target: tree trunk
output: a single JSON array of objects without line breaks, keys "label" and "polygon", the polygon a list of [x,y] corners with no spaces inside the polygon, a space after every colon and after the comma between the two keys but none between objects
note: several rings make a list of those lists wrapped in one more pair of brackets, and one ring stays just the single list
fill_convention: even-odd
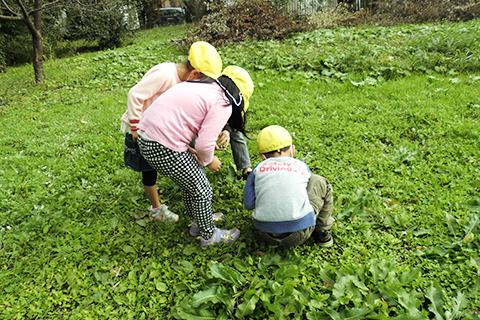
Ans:
[{"label": "tree trunk", "polygon": [[34,32],[32,32],[33,48],[33,65],[36,83],[41,82],[46,79],[43,64],[43,43],[41,34],[42,22],[42,10],[38,10],[43,7],[43,0],[35,0],[35,8],[36,10],[33,15],[34,28]]},{"label": "tree trunk", "polygon": [[37,83],[41,82],[46,79],[46,78],[43,65],[43,43],[41,35],[37,32],[38,33],[32,34],[33,42],[33,66],[34,70],[35,80]]}]

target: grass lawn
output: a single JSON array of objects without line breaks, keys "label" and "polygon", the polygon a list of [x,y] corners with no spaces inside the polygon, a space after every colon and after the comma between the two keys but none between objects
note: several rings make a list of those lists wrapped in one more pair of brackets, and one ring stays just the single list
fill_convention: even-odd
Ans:
[{"label": "grass lawn", "polygon": [[153,64],[166,61],[181,62],[187,57],[169,40],[185,33],[186,26],[159,28],[140,33],[131,45],[114,50],[85,54],[45,62],[47,82],[34,86],[32,66],[10,68],[0,76],[0,204],[0,318],[5,319],[427,319],[480,319],[480,218],[480,21],[474,20],[467,23],[379,28],[320,30],[281,41],[253,42],[218,49],[225,65],[238,64],[249,71],[255,84],[248,115],[249,149],[253,164],[260,162],[256,147],[255,134],[267,125],[282,125],[292,134],[298,158],[306,162],[313,172],[328,178],[334,189],[334,248],[321,250],[311,238],[304,246],[288,249],[269,248],[256,234],[250,213],[242,204],[244,181],[236,179],[230,150],[216,153],[224,165],[218,174],[206,171],[214,191],[214,210],[224,212],[226,220],[217,224],[223,228],[239,227],[242,236],[235,243],[201,249],[199,241],[188,235],[188,223],[178,187],[165,177],[158,180],[159,198],[180,215],[180,221],[172,226],[133,216],[146,213],[148,205],[139,174],[124,167],[120,117],[126,109],[127,92]]}]

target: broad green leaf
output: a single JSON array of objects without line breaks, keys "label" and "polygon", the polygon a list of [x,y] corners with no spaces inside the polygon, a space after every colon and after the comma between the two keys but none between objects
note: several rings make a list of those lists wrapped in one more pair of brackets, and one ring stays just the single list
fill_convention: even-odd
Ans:
[{"label": "broad green leaf", "polygon": [[451,234],[456,235],[456,234],[459,229],[458,223],[457,222],[453,215],[449,214],[451,213],[446,213],[446,218],[447,226]]},{"label": "broad green leaf", "polygon": [[399,282],[404,286],[405,286],[414,280],[419,280],[421,275],[421,269],[419,268],[413,268],[413,269],[403,273],[399,276]]},{"label": "broad green leaf", "polygon": [[228,282],[235,285],[244,283],[246,281],[244,277],[236,270],[230,267],[224,265],[220,263],[210,263],[209,265],[210,271],[211,269],[212,274],[215,278],[219,278]]},{"label": "broad green leaf", "polygon": [[151,271],[149,275],[149,278],[157,278],[161,275],[161,271],[156,269],[155,269]]},{"label": "broad green leaf", "polygon": [[369,85],[375,85],[377,84],[377,80],[373,78],[369,77],[368,77],[364,79],[364,82]]},{"label": "broad green leaf", "polygon": [[119,222],[118,218],[117,217],[113,217],[112,219],[111,217],[110,224],[110,228],[114,229],[118,226]]},{"label": "broad green leaf", "polygon": [[320,270],[320,277],[324,283],[332,287],[336,280],[336,276],[335,269],[333,266],[328,265],[321,269]]},{"label": "broad green leaf", "polygon": [[113,300],[120,305],[126,305],[128,304],[128,300],[126,296],[122,295],[118,295],[118,294],[113,296]]},{"label": "broad green leaf", "polygon": [[394,286],[382,284],[378,284],[377,287],[381,295],[389,305],[396,306],[397,304],[396,298],[400,295],[403,290],[403,289],[397,286]]},{"label": "broad green leaf", "polygon": [[237,270],[241,272],[245,272],[247,271],[249,266],[248,265],[246,261],[236,258],[234,261],[234,265]]},{"label": "broad green leaf", "polygon": [[235,310],[237,301],[235,300],[237,299],[232,299],[232,292],[231,288],[227,288],[223,286],[218,286],[217,289],[216,295],[220,303],[224,305],[226,309],[229,313],[233,313]]},{"label": "broad green leaf", "polygon": [[162,292],[166,292],[168,289],[167,285],[163,282],[155,282],[155,286],[158,291]]},{"label": "broad green leaf", "polygon": [[195,268],[191,262],[186,260],[183,260],[180,262],[182,270],[187,274],[192,272]]},{"label": "broad green leaf", "polygon": [[349,310],[343,310],[339,312],[335,311],[334,309],[328,308],[324,311],[331,316],[333,320],[350,320],[365,319],[367,315],[371,313],[371,310],[362,308],[353,308]]},{"label": "broad green leaf", "polygon": [[365,82],[364,81],[358,82],[356,82],[352,80],[350,82],[355,86],[361,86],[365,85]]},{"label": "broad green leaf", "polygon": [[414,310],[405,312],[407,313],[402,313],[394,318],[396,320],[429,320],[429,317],[424,315],[417,310],[416,309]]},{"label": "broad green leaf", "polygon": [[288,282],[281,285],[280,286],[280,290],[272,290],[272,291],[275,296],[274,304],[275,303],[276,304],[284,302],[286,302],[291,301],[294,288],[294,284],[292,283],[288,283]]},{"label": "broad green leaf", "polygon": [[138,219],[140,220],[136,220],[136,223],[141,226],[144,227],[146,227],[147,223],[144,219]]},{"label": "broad green leaf", "polygon": [[430,255],[437,255],[443,257],[448,252],[443,247],[439,246],[425,250],[425,254]]},{"label": "broad green leaf", "polygon": [[238,305],[236,315],[237,317],[242,318],[248,315],[252,314],[256,307],[256,303],[258,302],[259,298],[255,290],[250,290],[245,293],[244,300],[244,302]]},{"label": "broad green leaf", "polygon": [[230,318],[228,314],[226,309],[222,309],[217,316],[216,320],[229,320]]},{"label": "broad green leaf", "polygon": [[195,253],[199,252],[198,246],[187,246],[183,249],[183,253],[187,256],[189,256]]},{"label": "broad green leaf", "polygon": [[470,260],[470,265],[476,267],[477,271],[477,276],[480,276],[480,258],[478,257],[471,257]]},{"label": "broad green leaf", "polygon": [[412,234],[417,237],[419,237],[417,236],[432,234],[432,230],[428,229],[423,229],[418,231],[417,231]]},{"label": "broad green leaf", "polygon": [[476,188],[480,188],[480,180],[474,180],[473,182],[472,180],[471,186]]},{"label": "broad green leaf", "polygon": [[286,280],[293,277],[297,276],[297,275],[299,271],[297,266],[295,265],[291,265],[287,266],[283,266],[278,269],[277,270],[275,273],[275,278],[277,281]]},{"label": "broad green leaf", "polygon": [[176,294],[180,293],[178,292],[186,291],[190,289],[186,284],[182,283],[180,284],[176,284],[174,288]]},{"label": "broad green leaf", "polygon": [[324,311],[315,310],[313,311],[308,311],[306,314],[306,319],[309,320],[331,320],[332,318]]},{"label": "broad green leaf", "polygon": [[388,316],[385,316],[387,315],[381,313],[377,314],[372,314],[372,313],[368,315],[368,319],[377,320],[388,320],[392,318]]},{"label": "broad green leaf", "polygon": [[274,265],[279,265],[279,264],[281,260],[281,256],[277,254],[273,254],[267,253],[269,254],[263,254],[261,258],[262,265],[263,264],[267,266]]},{"label": "broad green leaf", "polygon": [[361,302],[363,295],[368,289],[367,287],[356,278],[356,276],[348,275],[344,276],[337,280],[333,287],[332,294],[341,304],[348,304],[351,300],[356,305]]},{"label": "broad green leaf", "polygon": [[231,165],[230,165],[227,170],[227,180],[231,181],[235,181],[236,179],[236,172],[235,168]]},{"label": "broad green leaf", "polygon": [[457,291],[457,297],[453,298],[452,301],[452,309],[445,312],[446,318],[447,320],[459,319],[463,314],[462,310],[466,308],[469,304],[469,301],[461,291]]},{"label": "broad green leaf", "polygon": [[133,249],[133,247],[128,245],[124,245],[122,248],[125,253],[135,253],[135,249]]},{"label": "broad green leaf", "polygon": [[402,293],[398,294],[398,300],[399,304],[403,306],[408,312],[409,314],[414,315],[421,314],[419,308],[422,302],[412,294],[404,291]]},{"label": "broad green leaf", "polygon": [[263,306],[267,309],[272,312],[280,319],[283,313],[282,309],[279,305],[270,303],[265,301],[261,303],[263,304]]},{"label": "broad green leaf", "polygon": [[342,210],[335,218],[341,220],[346,217],[348,217],[352,216],[353,212],[355,211],[355,207],[350,207]]},{"label": "broad green leaf", "polygon": [[422,251],[418,249],[414,249],[416,250],[412,251],[412,254],[417,256],[421,256],[425,255],[425,252]]},{"label": "broad green leaf", "polygon": [[309,301],[309,305],[311,308],[318,309],[322,308],[325,304],[323,302],[313,299]]},{"label": "broad green leaf", "polygon": [[180,317],[181,319],[188,320],[216,320],[216,316],[213,311],[212,313],[211,310],[208,315],[199,315],[191,313],[194,309],[192,310],[190,307],[187,311],[184,307],[180,307],[175,309],[175,310]]},{"label": "broad green leaf", "polygon": [[200,291],[193,295],[193,296],[190,302],[192,306],[192,307],[197,308],[202,304],[207,304],[210,302],[214,304],[218,302],[219,301],[217,297],[217,286],[213,286],[204,291]]},{"label": "broad green leaf", "polygon": [[462,205],[469,210],[475,212],[479,212],[480,210],[480,198],[475,198],[477,199],[470,199],[466,201],[463,202]]},{"label": "broad green leaf", "polygon": [[380,281],[385,280],[388,276],[389,278],[389,274],[394,274],[395,272],[395,267],[396,265],[394,261],[384,259],[380,260],[375,259],[370,261],[370,266],[369,271],[372,273],[373,277],[374,283],[378,283]]},{"label": "broad green leaf", "polygon": [[428,309],[434,313],[437,320],[443,320],[445,315],[443,309],[443,302],[442,297],[441,290],[438,285],[439,284],[434,284],[432,283],[427,289],[425,295],[430,301],[431,303],[428,308]]},{"label": "broad green leaf", "polygon": [[[464,225],[464,230],[466,235],[471,234],[473,234],[478,225],[480,221],[480,220],[479,216],[475,214],[470,216],[470,220],[468,224],[465,227]],[[480,205],[479,208],[480,210]]]},{"label": "broad green leaf", "polygon": [[304,306],[297,301],[295,300],[288,300],[290,301],[285,301],[286,304],[285,305],[282,311],[282,312],[284,315],[295,314],[301,313],[304,307]]}]

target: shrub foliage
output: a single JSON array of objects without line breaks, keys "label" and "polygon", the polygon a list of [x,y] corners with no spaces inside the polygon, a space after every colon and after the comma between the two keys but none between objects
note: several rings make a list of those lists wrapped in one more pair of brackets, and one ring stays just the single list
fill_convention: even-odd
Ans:
[{"label": "shrub foliage", "polygon": [[233,5],[224,7],[213,13],[204,17],[187,35],[183,40],[185,45],[189,46],[193,42],[200,40],[206,41],[215,46],[218,46],[252,40],[260,40],[281,39],[290,37],[294,33],[307,31],[311,29],[307,22],[299,20],[295,20],[290,16],[282,13],[282,9],[274,6],[267,2],[256,0],[242,0]]},{"label": "shrub foliage", "polygon": [[354,7],[343,2],[338,5],[333,12],[329,11],[325,12],[321,11],[307,16],[308,21],[316,28],[330,28],[355,26],[364,25],[397,26],[405,24],[415,24],[433,22],[442,22],[449,21],[451,22],[468,21],[480,16],[480,0],[396,0],[390,1],[382,0],[370,1],[368,7],[363,10],[354,12]]}]

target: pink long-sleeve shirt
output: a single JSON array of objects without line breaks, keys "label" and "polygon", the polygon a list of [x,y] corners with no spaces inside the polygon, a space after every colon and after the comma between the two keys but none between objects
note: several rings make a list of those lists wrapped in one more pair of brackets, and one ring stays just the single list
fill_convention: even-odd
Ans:
[{"label": "pink long-sleeve shirt", "polygon": [[136,85],[129,90],[127,102],[127,110],[122,117],[122,121],[127,125],[122,125],[122,130],[125,132],[130,132],[129,128],[135,130],[146,109],[153,103],[153,101],[170,88],[181,82],[177,70],[175,63],[161,63],[151,68]]},{"label": "pink long-sleeve shirt", "polygon": [[153,140],[174,151],[183,152],[188,150],[188,146],[197,133],[198,136],[195,145],[199,162],[203,167],[211,163],[213,159],[215,146],[218,136],[230,117],[232,110],[224,93],[217,83],[183,82],[165,92],[155,100],[145,112],[138,126],[140,130],[144,132]]}]

